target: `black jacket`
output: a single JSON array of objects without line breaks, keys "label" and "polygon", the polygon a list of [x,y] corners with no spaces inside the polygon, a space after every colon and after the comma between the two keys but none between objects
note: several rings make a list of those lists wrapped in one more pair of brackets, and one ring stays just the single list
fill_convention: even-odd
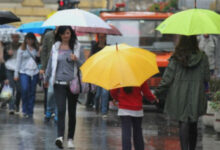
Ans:
[{"label": "black jacket", "polygon": [[1,63],[0,66],[0,82],[3,82],[6,78],[6,71],[4,63]]}]

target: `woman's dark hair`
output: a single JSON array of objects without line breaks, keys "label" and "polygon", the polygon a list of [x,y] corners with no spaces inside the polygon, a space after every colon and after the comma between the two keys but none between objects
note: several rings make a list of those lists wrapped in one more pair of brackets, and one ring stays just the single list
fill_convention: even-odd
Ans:
[{"label": "woman's dark hair", "polygon": [[73,50],[74,50],[74,46],[77,40],[77,37],[75,31],[70,27],[72,26],[60,26],[57,31],[55,37],[55,41],[61,41],[62,43],[61,35],[64,34],[67,29],[69,29],[71,33],[71,37],[69,43],[69,47]]},{"label": "woman's dark hair", "polygon": [[34,40],[33,44],[31,46],[37,50],[38,50],[39,46],[38,42],[35,35],[34,34],[29,32],[29,33],[26,34],[24,39],[24,43],[23,41],[21,48],[22,50],[26,50],[27,49],[27,45],[26,41],[27,39],[31,39]]},{"label": "woman's dark hair", "polygon": [[132,93],[133,89],[133,87],[123,87],[124,92],[127,94],[128,94]]},{"label": "woman's dark hair", "polygon": [[197,53],[199,50],[198,43],[197,39],[195,35],[191,36],[187,36],[181,35],[178,43],[175,49],[175,51],[173,55],[173,56],[175,59],[176,60],[184,66],[187,66],[188,64],[189,59],[191,55]]}]

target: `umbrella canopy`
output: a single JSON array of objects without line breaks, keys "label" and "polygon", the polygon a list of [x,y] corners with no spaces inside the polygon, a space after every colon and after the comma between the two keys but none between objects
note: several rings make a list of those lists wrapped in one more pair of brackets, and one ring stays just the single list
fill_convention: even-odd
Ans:
[{"label": "umbrella canopy", "polygon": [[160,24],[156,29],[157,30],[161,32],[163,34],[171,34],[190,35],[209,34],[220,34],[220,15],[219,15],[213,11],[204,9],[200,9],[194,8],[196,9],[191,9],[179,12],[169,17]]},{"label": "umbrella canopy", "polygon": [[111,29],[111,27],[99,17],[89,12],[79,9],[65,9],[67,10],[62,10],[55,13],[49,18],[44,22],[43,26],[66,26],[81,27],[85,27],[88,29],[94,30],[95,28],[104,29]]},{"label": "umbrella canopy", "polygon": [[4,24],[14,22],[21,21],[20,18],[19,19],[16,15],[9,11],[0,11],[0,24]]},{"label": "umbrella canopy", "polygon": [[114,25],[110,24],[108,25],[112,28],[111,29],[95,28],[93,29],[85,27],[74,27],[73,29],[78,33],[87,33],[96,34],[101,33],[109,35],[118,35],[118,36],[122,35],[121,33]]},{"label": "umbrella canopy", "polygon": [[5,25],[0,25],[0,41],[5,42],[11,42],[11,34],[18,34],[20,37],[20,41],[23,41],[24,37],[24,35],[20,32],[16,31],[16,27],[12,26],[13,25],[3,24]]},{"label": "umbrella canopy", "polygon": [[26,33],[30,32],[34,33],[43,34],[47,29],[51,29],[54,30],[55,28],[55,26],[42,27],[42,26],[44,22],[45,21],[35,21],[37,22],[32,22],[24,24],[23,24],[16,30],[18,31]]},{"label": "umbrella canopy", "polygon": [[121,87],[132,86],[140,86],[145,81],[153,75],[159,72],[156,61],[156,55],[149,51],[144,49],[134,47],[124,44],[117,45],[107,46],[103,49],[91,57],[84,63],[80,69],[82,73],[82,81],[98,85],[106,89],[112,89]]}]

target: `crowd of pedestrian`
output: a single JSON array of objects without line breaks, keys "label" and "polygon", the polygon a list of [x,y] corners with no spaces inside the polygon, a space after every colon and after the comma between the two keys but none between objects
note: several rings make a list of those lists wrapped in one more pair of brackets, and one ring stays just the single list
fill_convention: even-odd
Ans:
[{"label": "crowd of pedestrian", "polygon": [[[93,85],[89,84],[86,107],[94,109],[98,115],[100,111],[103,118],[107,118],[109,99],[112,98],[118,102],[118,117],[120,115],[122,131],[122,150],[131,150],[131,134],[133,137],[135,150],[144,150],[144,143],[141,125],[144,114],[143,109],[142,97],[144,96],[152,102],[156,102],[165,101],[164,111],[170,116],[179,122],[180,141],[182,150],[195,150],[197,138],[197,126],[198,118],[206,112],[206,106],[205,91],[208,86],[210,75],[214,75],[216,67],[214,58],[216,47],[216,41],[214,37],[209,35],[203,35],[199,37],[193,36],[181,36],[173,54],[169,60],[169,64],[164,73],[160,84],[157,88],[155,94],[152,94],[146,81],[139,87],[125,87],[112,90],[109,91],[101,87],[96,86],[96,91],[92,90]],[[68,148],[74,148],[73,142],[76,125],[76,114],[78,98],[80,93],[72,93],[69,87],[70,83],[78,76],[79,68],[83,63],[82,56],[82,48],[75,32],[70,26],[60,26],[55,29],[46,33],[42,38],[42,43],[38,43],[36,36],[32,33],[27,33],[23,42],[19,43],[19,34],[11,34],[12,42],[8,43],[0,42],[0,81],[1,89],[8,84],[12,90],[10,99],[1,103],[2,108],[9,105],[9,114],[13,114],[20,111],[20,100],[22,100],[22,112],[24,118],[33,118],[37,84],[41,82],[44,89],[44,120],[47,122],[51,120],[54,114],[54,120],[57,124],[57,138],[54,143],[62,150],[65,137],[65,122],[66,110],[68,110],[68,127],[67,144]],[[106,46],[106,34],[97,34],[97,42],[92,42],[92,46],[90,56],[99,51]]]}]

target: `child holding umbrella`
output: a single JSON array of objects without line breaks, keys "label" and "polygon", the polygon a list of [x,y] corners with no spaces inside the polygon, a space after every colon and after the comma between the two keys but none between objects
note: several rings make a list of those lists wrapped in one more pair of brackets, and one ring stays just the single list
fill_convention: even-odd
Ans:
[{"label": "child holding umbrella", "polygon": [[158,102],[158,100],[151,92],[148,86],[146,81],[139,87],[125,87],[111,90],[110,92],[112,97],[119,102],[119,107],[118,114],[120,117],[122,125],[122,149],[125,150],[131,150],[131,130],[133,127],[133,134],[134,144],[135,150],[144,150],[144,143],[142,130],[141,123],[142,125],[142,120],[144,115],[142,105],[142,95],[144,95],[149,101],[154,102],[154,101]]}]

